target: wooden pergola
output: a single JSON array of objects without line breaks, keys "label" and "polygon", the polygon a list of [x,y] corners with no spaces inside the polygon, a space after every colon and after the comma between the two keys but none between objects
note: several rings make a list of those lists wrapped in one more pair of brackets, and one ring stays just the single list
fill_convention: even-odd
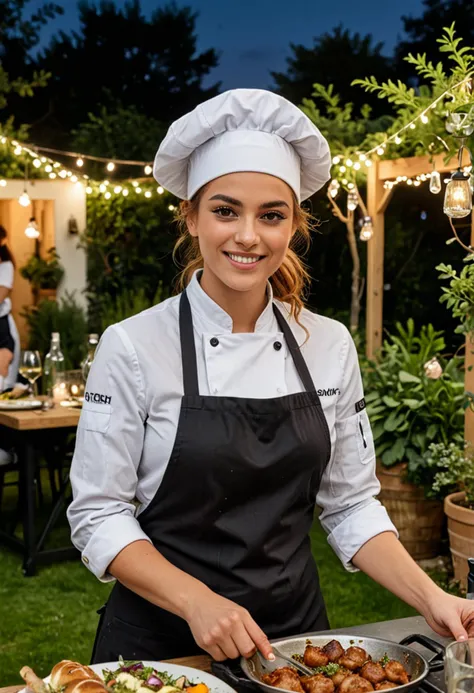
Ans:
[{"label": "wooden pergola", "polygon": [[[373,237],[368,241],[367,270],[366,316],[366,351],[369,358],[373,358],[382,345],[383,329],[384,265],[384,215],[393,194],[393,188],[384,188],[386,181],[393,181],[400,177],[412,178],[426,173],[432,169],[434,163],[436,170],[440,173],[452,172],[456,166],[451,162],[446,165],[443,155],[438,155],[431,160],[428,156],[391,160],[375,160],[367,173],[367,208],[373,222]],[[466,342],[465,361],[465,389],[470,392],[474,392],[474,344],[468,338]],[[474,444],[474,412],[467,408],[465,420],[465,440]],[[474,213],[471,217],[471,244],[474,248]]]}]

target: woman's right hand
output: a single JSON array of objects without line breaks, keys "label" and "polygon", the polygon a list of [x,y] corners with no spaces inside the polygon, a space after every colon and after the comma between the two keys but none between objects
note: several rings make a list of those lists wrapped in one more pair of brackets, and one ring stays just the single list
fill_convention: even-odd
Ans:
[{"label": "woman's right hand", "polygon": [[228,658],[233,659],[243,656],[247,658],[253,655],[257,649],[266,659],[273,660],[274,656],[269,640],[253,619],[247,610],[206,588],[204,592],[199,592],[195,599],[190,600],[184,616],[189,625],[196,643],[217,661],[222,661]]}]

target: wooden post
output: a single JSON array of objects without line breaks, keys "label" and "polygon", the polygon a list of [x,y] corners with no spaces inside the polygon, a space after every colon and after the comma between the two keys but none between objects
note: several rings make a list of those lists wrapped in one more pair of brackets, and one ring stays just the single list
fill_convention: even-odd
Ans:
[{"label": "wooden post", "polygon": [[[474,392],[474,332],[466,336],[465,351],[465,390],[468,392]],[[465,440],[473,445],[474,445],[474,413],[469,406],[465,413]],[[474,213],[471,217],[471,234],[470,245],[474,247]]]},{"label": "wooden post", "polygon": [[374,233],[372,238],[368,241],[367,258],[367,289],[366,312],[366,353],[369,358],[374,358],[375,354],[382,344],[383,302],[384,286],[384,213],[389,197],[379,176],[379,161],[374,161],[372,166],[368,169],[367,188],[367,204],[368,212],[372,219]]}]

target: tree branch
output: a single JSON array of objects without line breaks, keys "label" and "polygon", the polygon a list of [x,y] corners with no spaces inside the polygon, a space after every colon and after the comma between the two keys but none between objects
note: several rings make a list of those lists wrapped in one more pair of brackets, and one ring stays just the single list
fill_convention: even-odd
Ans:
[{"label": "tree branch", "polygon": [[349,221],[347,217],[345,217],[342,211],[338,205],[336,203],[328,191],[327,196],[332,205],[334,214],[338,217],[341,222],[347,225],[348,221]]}]

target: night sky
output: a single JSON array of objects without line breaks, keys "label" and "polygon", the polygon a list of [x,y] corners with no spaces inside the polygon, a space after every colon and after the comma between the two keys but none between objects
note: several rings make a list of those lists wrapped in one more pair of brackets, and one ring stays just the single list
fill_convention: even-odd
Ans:
[{"label": "night sky", "polygon": [[[266,88],[272,84],[270,71],[285,71],[285,61],[290,43],[300,43],[308,47],[313,44],[313,37],[332,29],[339,24],[361,34],[371,33],[376,41],[383,41],[386,54],[390,54],[398,36],[402,35],[401,15],[420,16],[422,7],[422,0],[398,0],[391,2],[379,0],[185,0],[176,2],[180,6],[188,6],[199,13],[197,21],[198,49],[216,48],[220,53],[219,66],[210,75],[209,82],[222,80],[222,89],[242,87]],[[76,4],[74,0],[57,0],[65,9],[64,15],[48,25],[43,32],[43,43],[58,29],[67,30],[78,27]],[[158,0],[142,0],[141,5],[146,15],[165,3]],[[42,0],[33,0],[27,7],[34,9],[42,4]],[[117,6],[124,6],[123,0],[117,0]]]}]

